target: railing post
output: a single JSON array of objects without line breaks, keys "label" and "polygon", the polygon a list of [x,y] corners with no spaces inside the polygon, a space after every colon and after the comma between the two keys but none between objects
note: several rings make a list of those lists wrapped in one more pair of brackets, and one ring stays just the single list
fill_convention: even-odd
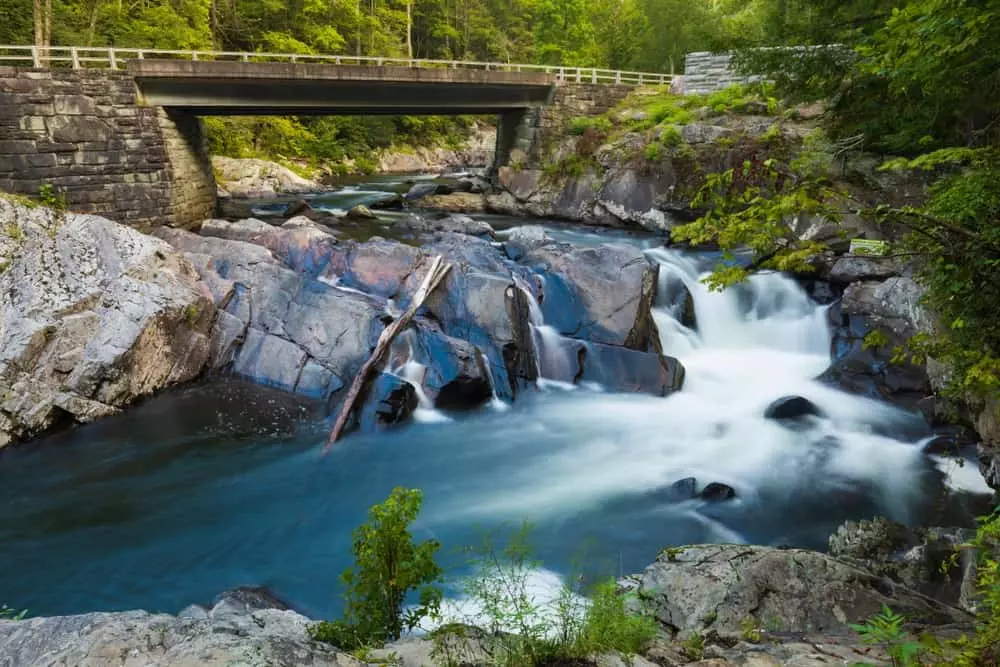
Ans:
[{"label": "railing post", "polygon": [[451,61],[451,68],[453,69],[457,69],[458,65],[457,61],[453,61],[455,60]]},{"label": "railing post", "polygon": [[341,57],[339,56],[335,56],[334,61],[336,65],[341,65]]},{"label": "railing post", "polygon": [[598,69],[594,68],[591,71],[591,83],[595,85],[598,81],[597,70]]},{"label": "railing post", "polygon": [[621,71],[616,71],[615,74],[615,83],[617,84],[621,84]]},{"label": "railing post", "polygon": [[137,53],[137,59],[142,60],[144,60],[144,52],[141,50],[140,49]]},{"label": "railing post", "polygon": [[563,67],[560,67],[558,71],[557,78],[560,82],[565,80],[565,72]]},{"label": "railing post", "polygon": [[380,57],[376,59],[376,66],[380,67],[383,66],[383,58]]},{"label": "railing post", "polygon": [[41,62],[38,48],[35,46],[31,46],[31,54],[34,68],[41,68]]},{"label": "railing post", "polygon": [[193,61],[197,61],[199,60],[197,51],[192,51],[191,54],[191,60]]},{"label": "railing post", "polygon": [[76,70],[80,69],[80,64],[78,51],[77,47],[71,47],[71,57],[72,69]]},{"label": "railing post", "polygon": [[241,54],[241,58],[242,62],[249,62],[249,55],[246,51]]},{"label": "railing post", "polygon": [[643,75],[644,74],[640,73],[638,75],[638,85],[643,85]]},{"label": "railing post", "polygon": [[297,63],[297,56],[294,54],[292,54],[290,60],[290,62],[294,64]]},{"label": "railing post", "polygon": [[110,69],[114,70],[118,70],[117,63],[116,53],[114,48],[109,48],[108,52]]}]

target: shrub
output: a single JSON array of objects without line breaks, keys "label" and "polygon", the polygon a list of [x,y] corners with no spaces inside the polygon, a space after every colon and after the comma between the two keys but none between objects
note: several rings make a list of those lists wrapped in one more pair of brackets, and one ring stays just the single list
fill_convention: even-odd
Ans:
[{"label": "shrub", "polygon": [[576,653],[583,656],[605,652],[615,651],[627,654],[639,653],[657,634],[656,620],[649,614],[632,614],[627,609],[627,599],[618,593],[615,579],[610,579],[595,587],[583,624],[582,630],[576,642]]},{"label": "shrub", "polygon": [[666,146],[672,148],[679,146],[682,142],[682,134],[676,125],[667,125],[662,130],[660,137],[660,141]]},{"label": "shrub", "polygon": [[[421,491],[396,487],[384,502],[370,508],[368,521],[354,531],[352,548],[355,559],[354,566],[343,573],[342,580],[347,587],[345,616],[343,620],[318,623],[310,627],[309,632],[314,639],[331,643],[348,650],[364,646],[375,646],[399,638],[403,630],[415,628],[424,617],[437,611],[441,598],[441,591],[432,584],[441,580],[442,571],[433,558],[440,546],[436,541],[414,542],[409,526],[417,518],[422,502]],[[419,604],[405,613],[402,606],[411,590],[419,593]]]}]

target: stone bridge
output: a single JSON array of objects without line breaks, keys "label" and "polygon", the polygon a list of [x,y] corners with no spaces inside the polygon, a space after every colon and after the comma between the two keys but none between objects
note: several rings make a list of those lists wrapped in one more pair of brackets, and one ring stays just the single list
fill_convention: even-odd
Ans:
[{"label": "stone bridge", "polygon": [[545,134],[561,131],[567,117],[601,112],[613,106],[638,84],[669,82],[670,76],[594,69],[440,61],[395,61],[379,58],[150,51],[56,47],[42,52],[32,47],[0,47],[0,191],[36,196],[45,184],[64,194],[72,210],[102,214],[141,228],[161,224],[189,227],[214,214],[217,189],[199,117],[208,115],[363,114],[497,114],[498,122],[497,152],[492,169],[505,165],[514,147],[530,153]]}]

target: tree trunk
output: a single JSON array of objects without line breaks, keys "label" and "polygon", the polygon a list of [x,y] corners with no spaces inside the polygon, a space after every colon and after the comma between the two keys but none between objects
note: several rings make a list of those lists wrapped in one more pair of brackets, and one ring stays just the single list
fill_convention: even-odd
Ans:
[{"label": "tree trunk", "polygon": [[412,31],[413,20],[412,19],[412,0],[408,0],[406,5],[407,13],[407,28],[406,41],[408,57],[411,61],[413,58]]},{"label": "tree trunk", "polygon": [[51,45],[52,39],[53,13],[52,0],[45,0],[45,22],[44,41],[44,45],[47,49]]},{"label": "tree trunk", "polygon": [[101,0],[94,0],[92,6],[88,29],[88,33],[86,42],[86,46],[89,47],[93,46],[96,33],[96,28]]}]

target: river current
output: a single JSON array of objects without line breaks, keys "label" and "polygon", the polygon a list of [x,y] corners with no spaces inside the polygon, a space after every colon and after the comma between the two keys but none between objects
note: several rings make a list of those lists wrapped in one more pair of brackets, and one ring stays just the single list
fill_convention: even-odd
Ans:
[{"label": "river current", "polygon": [[[656,319],[665,353],[677,357],[687,369],[684,390],[667,398],[606,393],[601,387],[544,382],[511,405],[493,403],[476,412],[450,415],[427,410],[412,424],[377,435],[351,435],[324,457],[319,454],[329,423],[312,405],[226,377],[168,392],[116,417],[0,454],[0,535],[4,567],[0,569],[0,602],[40,615],[140,608],[171,613],[238,585],[266,585],[310,616],[331,616],[340,611],[338,575],[350,561],[350,532],[396,484],[421,488],[426,498],[414,535],[441,541],[444,565],[462,570],[461,547],[479,542],[483,533],[533,523],[531,542],[547,569],[537,573],[537,585],[545,589],[578,565],[590,576],[638,572],[665,546],[709,542],[744,542],[824,548],[829,534],[844,520],[882,515],[918,525],[938,521],[936,501],[946,484],[977,494],[986,489],[970,467],[924,456],[920,444],[930,434],[920,418],[877,401],[844,393],[813,380],[830,365],[831,333],[825,306],[814,303],[796,282],[779,274],[757,274],[747,284],[721,293],[708,291],[698,280],[714,258],[663,249],[646,239],[551,225],[552,236],[581,245],[612,241],[642,244],[661,267]],[[806,397],[825,415],[795,429],[763,417],[769,403],[787,394]],[[321,198],[329,208],[349,208],[398,187],[384,179]],[[714,481],[734,488],[737,497],[720,503],[677,496],[673,482],[693,477],[698,491]],[[541,370],[558,365],[558,344],[542,320],[534,321]],[[682,283],[692,293],[697,330],[681,325],[679,307],[668,300]]]}]

